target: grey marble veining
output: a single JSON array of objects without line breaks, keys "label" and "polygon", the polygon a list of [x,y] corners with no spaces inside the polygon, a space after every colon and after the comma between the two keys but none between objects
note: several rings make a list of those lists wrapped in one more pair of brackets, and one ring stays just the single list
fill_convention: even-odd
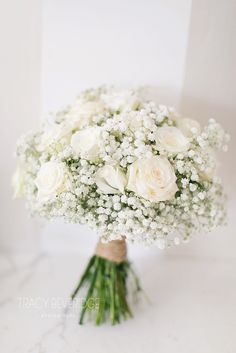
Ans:
[{"label": "grey marble veining", "polygon": [[235,319],[236,315],[235,299],[236,295],[236,278],[235,269],[236,261],[234,257],[202,256],[191,254],[182,255],[170,252],[170,254],[136,259],[135,264],[142,280],[143,285],[151,301],[149,305],[144,299],[134,307],[134,318],[119,325],[112,327],[108,324],[97,328],[90,322],[83,326],[78,325],[79,308],[70,306],[69,296],[81,273],[87,261],[87,256],[74,254],[27,254],[1,253],[0,258],[1,267],[0,274],[0,328],[1,350],[5,353],[73,353],[79,352],[116,353],[133,351],[150,353],[154,351],[168,352],[195,353],[234,353],[236,349],[235,333],[236,325]]}]

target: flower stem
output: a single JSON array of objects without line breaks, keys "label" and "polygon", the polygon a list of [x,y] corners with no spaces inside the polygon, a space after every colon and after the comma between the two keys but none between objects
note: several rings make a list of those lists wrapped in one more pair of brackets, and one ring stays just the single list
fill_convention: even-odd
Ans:
[{"label": "flower stem", "polygon": [[110,321],[112,325],[120,323],[121,319],[127,319],[133,316],[127,300],[128,289],[128,285],[127,281],[129,276],[136,279],[132,281],[136,291],[140,291],[141,289],[137,277],[134,273],[129,262],[125,261],[120,263],[116,263],[95,255],[90,260],[78,284],[71,297],[73,300],[81,288],[87,286],[87,292],[85,297],[85,301],[80,314],[79,324],[83,324],[86,313],[91,313],[95,320],[96,325],[99,325],[106,321]]}]

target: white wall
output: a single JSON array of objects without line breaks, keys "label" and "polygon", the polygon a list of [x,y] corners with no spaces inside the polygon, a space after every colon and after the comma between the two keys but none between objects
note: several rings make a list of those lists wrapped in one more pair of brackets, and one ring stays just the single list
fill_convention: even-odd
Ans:
[{"label": "white wall", "polygon": [[63,104],[70,102],[81,89],[106,83],[110,83],[127,85],[146,84],[170,88],[179,92],[183,78],[191,0],[172,0],[158,1],[152,0],[144,1],[128,0],[130,1],[92,0],[83,1],[71,0],[48,0],[44,2],[43,15],[43,110],[54,109]]},{"label": "white wall", "polygon": [[233,137],[236,135],[236,92],[235,88],[236,76],[236,13],[236,0],[230,0],[224,1],[216,0],[195,0],[192,5],[186,61],[182,94],[180,108],[183,113],[200,118],[204,121],[210,117],[216,118],[230,132],[232,139],[229,152],[224,155],[224,167],[222,170],[225,180],[225,184],[231,199],[235,197],[235,187],[232,188],[236,172],[236,165],[232,162],[234,158],[234,147],[236,147]]},{"label": "white wall", "polygon": [[[134,85],[152,85],[159,88],[154,92],[163,103],[178,105],[184,74],[185,61],[191,5],[191,0],[140,1],[132,0],[127,1],[95,0],[78,1],[74,0],[46,0],[43,6],[43,48],[42,77],[43,111],[53,110],[71,102],[81,89],[103,84]],[[91,245],[96,239],[86,227],[63,225],[61,221],[56,223],[47,225],[44,231],[44,245],[47,249],[56,250],[66,250],[78,251],[81,243],[91,251]]]},{"label": "white wall", "polygon": [[[205,238],[205,241],[198,241],[190,243],[191,251],[195,251],[201,256],[211,256],[219,259],[226,259],[235,258],[235,254],[236,240],[235,235],[236,221],[235,217],[236,207],[236,198],[235,177],[236,173],[235,154],[236,144],[235,140],[236,134],[236,92],[235,88],[236,76],[236,21],[236,0],[230,0],[222,1],[220,0],[193,0],[190,21],[187,51],[183,86],[181,98],[180,109],[184,114],[197,118],[203,122],[212,117],[218,120],[231,135],[231,139],[228,152],[220,154],[219,158],[220,162],[219,169],[228,198],[228,226],[219,228],[212,233],[213,239]],[[182,248],[177,250],[180,256],[186,249]]]},{"label": "white wall", "polygon": [[17,138],[23,133],[33,128],[35,128],[39,120],[40,101],[41,49],[41,9],[40,0],[25,0],[17,1],[11,0],[6,2],[1,1],[0,18],[0,92],[0,113],[1,123],[0,156],[1,163],[0,184],[1,195],[0,206],[1,229],[0,230],[0,248],[12,248],[31,249],[37,246],[37,228],[34,221],[29,219],[25,210],[23,201],[12,201],[11,178],[16,162],[13,158]]}]

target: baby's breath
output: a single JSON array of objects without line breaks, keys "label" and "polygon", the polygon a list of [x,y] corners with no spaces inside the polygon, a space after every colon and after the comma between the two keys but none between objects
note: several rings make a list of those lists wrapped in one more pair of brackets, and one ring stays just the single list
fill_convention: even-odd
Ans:
[{"label": "baby's breath", "polygon": [[[107,241],[125,236],[128,241],[150,244],[155,243],[162,248],[185,241],[194,233],[201,231],[210,231],[225,221],[225,198],[220,180],[215,174],[216,160],[212,150],[218,149],[227,150],[227,144],[229,137],[214,119],[209,120],[208,124],[197,135],[195,127],[191,130],[193,134],[189,141],[188,149],[178,153],[169,152],[156,143],[157,132],[160,127],[167,126],[177,126],[179,117],[172,109],[139,98],[136,92],[128,92],[123,104],[118,101],[112,105],[107,97],[113,94],[113,88],[102,87],[83,92],[78,98],[74,106],[69,107],[64,111],[54,114],[50,119],[54,120],[54,124],[65,124],[72,108],[75,112],[77,102],[100,102],[105,97],[104,111],[95,114],[89,122],[89,126],[100,126],[101,132],[100,157],[92,161],[75,156],[70,144],[70,136],[58,137],[42,148],[41,141],[44,130],[29,134],[19,140],[17,151],[20,163],[24,169],[23,193],[28,202],[28,206],[32,214],[37,214],[48,219],[61,218],[66,222],[86,224],[96,231]],[[123,172],[127,174],[129,166],[138,159],[147,158],[159,155],[167,157],[176,173],[178,190],[173,198],[167,201],[157,202],[151,202],[139,196],[126,188],[122,194],[105,194],[100,191],[95,182],[95,174],[104,164],[119,165]],[[40,166],[49,161],[63,162],[70,187],[46,200],[40,200],[35,182]],[[78,127],[73,127],[72,132]]]}]

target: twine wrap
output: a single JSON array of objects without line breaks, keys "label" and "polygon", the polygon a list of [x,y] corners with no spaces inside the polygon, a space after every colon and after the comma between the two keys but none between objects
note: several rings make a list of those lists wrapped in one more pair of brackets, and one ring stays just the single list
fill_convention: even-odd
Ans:
[{"label": "twine wrap", "polygon": [[127,248],[126,243],[124,239],[120,240],[114,240],[107,243],[104,243],[100,241],[98,242],[95,253],[98,256],[108,260],[116,263],[120,263],[126,261],[127,257]]}]

